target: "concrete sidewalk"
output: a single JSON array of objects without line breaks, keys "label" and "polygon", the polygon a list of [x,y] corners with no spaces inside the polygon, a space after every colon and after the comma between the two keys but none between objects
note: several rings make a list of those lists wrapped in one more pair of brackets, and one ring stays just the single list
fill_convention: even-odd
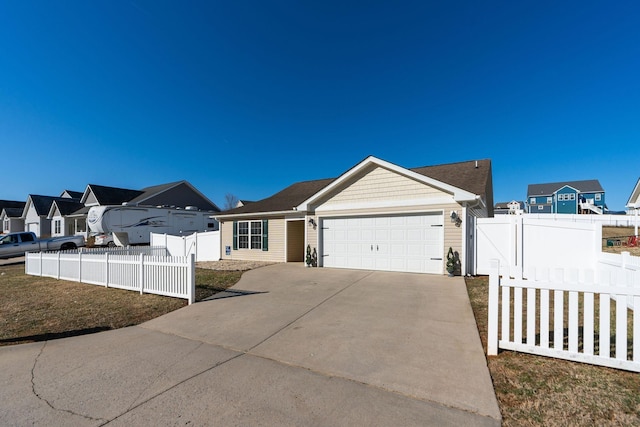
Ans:
[{"label": "concrete sidewalk", "polygon": [[198,303],[136,327],[47,342],[0,348],[0,425],[19,425],[339,425],[500,425],[500,414],[463,279],[426,275],[330,269],[308,269],[296,264],[280,264],[249,271],[235,287],[212,300]]}]

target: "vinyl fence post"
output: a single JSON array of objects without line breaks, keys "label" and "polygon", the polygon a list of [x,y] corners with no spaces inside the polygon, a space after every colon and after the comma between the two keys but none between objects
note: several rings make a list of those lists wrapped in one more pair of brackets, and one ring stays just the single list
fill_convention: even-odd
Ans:
[{"label": "vinyl fence post", "polygon": [[58,251],[57,254],[57,272],[56,277],[59,281],[60,277],[60,251]]},{"label": "vinyl fence post", "polygon": [[78,282],[82,282],[82,251],[78,252]]},{"label": "vinyl fence post", "polygon": [[40,250],[39,255],[39,275],[42,276],[43,261],[42,258],[42,253]]},{"label": "vinyl fence post", "polygon": [[499,260],[493,258],[490,262],[489,288],[488,305],[488,327],[487,350],[487,356],[493,356],[498,354],[498,328],[499,306],[499,291],[500,273]]},{"label": "vinyl fence post", "polygon": [[143,294],[144,290],[144,254],[142,253],[140,254],[139,267],[139,272],[140,290],[140,294]]},{"label": "vinyl fence post", "polygon": [[109,287],[109,251],[105,252],[105,287]]},{"label": "vinyl fence post", "polygon": [[191,254],[188,258],[188,272],[187,272],[189,280],[188,281],[188,301],[189,305],[195,302],[195,254]]}]

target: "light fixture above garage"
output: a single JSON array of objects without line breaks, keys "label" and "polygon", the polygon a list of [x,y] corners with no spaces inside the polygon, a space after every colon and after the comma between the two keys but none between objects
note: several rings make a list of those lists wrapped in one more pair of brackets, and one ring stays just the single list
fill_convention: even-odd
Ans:
[{"label": "light fixture above garage", "polygon": [[309,218],[308,222],[310,226],[314,227],[314,229],[317,225],[314,219],[313,218]]}]

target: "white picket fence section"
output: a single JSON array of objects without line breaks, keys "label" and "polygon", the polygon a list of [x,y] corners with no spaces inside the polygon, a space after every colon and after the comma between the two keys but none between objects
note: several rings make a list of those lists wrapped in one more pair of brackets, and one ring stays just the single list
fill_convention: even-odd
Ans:
[{"label": "white picket fence section", "polygon": [[27,253],[25,257],[25,273],[31,275],[52,277],[53,278],[135,291],[187,299],[190,305],[195,301],[195,256],[181,257],[147,255],[140,253],[133,255],[121,255],[108,250],[101,253],[70,252],[49,252]]},{"label": "white picket fence section", "polygon": [[499,349],[504,349],[640,372],[640,310],[633,307],[640,308],[640,270],[637,259],[624,266],[610,265],[611,269],[590,270],[537,268],[528,279],[501,276],[500,261],[493,260],[489,277],[488,330],[488,355],[497,355]]},{"label": "white picket fence section", "polygon": [[221,259],[220,238],[220,231],[211,231],[207,232],[195,233],[189,236],[176,236],[164,234],[151,233],[151,246],[165,247],[169,254],[173,256],[188,256],[192,254],[196,255],[196,261],[217,261]]}]

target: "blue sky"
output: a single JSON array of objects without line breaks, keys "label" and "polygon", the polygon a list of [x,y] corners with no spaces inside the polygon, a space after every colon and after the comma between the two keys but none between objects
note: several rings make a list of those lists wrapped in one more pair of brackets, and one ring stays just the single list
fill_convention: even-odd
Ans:
[{"label": "blue sky", "polygon": [[597,178],[605,189],[609,209],[622,210],[640,174],[640,4],[636,1],[514,1],[316,2],[286,1],[18,1],[0,0],[0,141],[3,169],[0,199],[26,200],[28,194],[58,195],[64,189],[83,191],[88,183],[135,189],[185,179],[222,207],[227,192],[248,200],[262,199],[297,181],[338,176],[370,154],[407,168],[486,158],[493,160],[494,201],[525,200],[527,184]]}]

